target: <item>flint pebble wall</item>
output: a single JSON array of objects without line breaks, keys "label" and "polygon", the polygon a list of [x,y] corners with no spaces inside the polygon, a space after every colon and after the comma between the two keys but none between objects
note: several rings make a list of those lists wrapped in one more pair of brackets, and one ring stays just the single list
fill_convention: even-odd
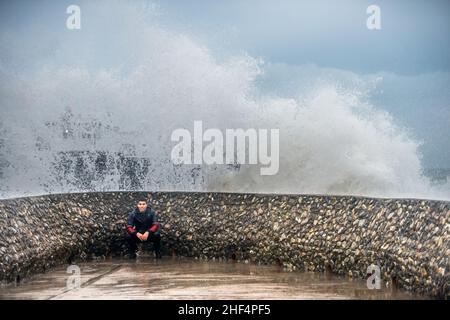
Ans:
[{"label": "flint pebble wall", "polygon": [[[232,259],[257,263],[280,264],[289,270],[329,271],[366,280],[369,265],[379,265],[383,281],[394,281],[400,288],[437,297],[448,297],[450,293],[450,202],[410,199],[380,199],[346,196],[294,195],[274,195],[218,193],[154,192],[147,193],[151,206],[157,210],[162,224],[163,254],[177,255],[207,259]],[[143,192],[104,192],[49,195],[0,200],[0,280],[4,283],[20,280],[32,274],[43,272],[54,266],[85,259],[122,255],[127,247],[124,239],[126,218]]]}]

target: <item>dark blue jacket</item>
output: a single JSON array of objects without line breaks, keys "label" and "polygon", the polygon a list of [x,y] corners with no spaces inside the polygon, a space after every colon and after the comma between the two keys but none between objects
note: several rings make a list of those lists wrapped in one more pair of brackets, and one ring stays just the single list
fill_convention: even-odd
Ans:
[{"label": "dark blue jacket", "polygon": [[135,208],[130,214],[127,221],[127,229],[128,233],[132,234],[136,234],[137,232],[141,233],[145,233],[147,231],[152,232],[159,233],[159,229],[160,227],[156,211],[149,207],[147,207],[146,211],[142,213],[139,212],[138,208]]}]

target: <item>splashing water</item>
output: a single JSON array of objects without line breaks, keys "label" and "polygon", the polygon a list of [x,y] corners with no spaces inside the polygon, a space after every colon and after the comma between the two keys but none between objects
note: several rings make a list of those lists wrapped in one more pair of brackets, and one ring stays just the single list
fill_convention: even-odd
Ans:
[{"label": "splashing water", "polygon": [[[390,115],[369,103],[362,88],[342,89],[338,83],[322,83],[294,99],[266,94],[257,88],[256,80],[264,71],[264,62],[246,55],[218,59],[209,49],[190,36],[169,31],[148,20],[151,13],[126,2],[100,7],[103,14],[90,24],[84,25],[90,32],[79,38],[60,38],[51,60],[40,60],[32,54],[28,59],[36,62],[34,69],[16,70],[0,59],[0,198],[59,192],[121,190],[225,191],[240,192],[342,194],[393,197],[415,197],[450,199],[450,187],[442,185],[442,190],[432,187],[422,172],[418,142],[412,139],[406,130],[396,126]],[[192,128],[194,120],[202,120],[206,128],[280,128],[280,169],[276,176],[260,176],[259,166],[243,165],[198,166],[194,165],[173,165],[169,157],[174,143],[169,140],[175,128]],[[100,4],[85,4],[83,12],[99,11]],[[110,30],[112,20],[116,22],[120,12],[120,28]],[[2,55],[14,56],[14,46]],[[70,51],[78,54],[70,60]],[[99,59],[105,64],[96,64]],[[2,36],[3,47],[6,38]]]}]

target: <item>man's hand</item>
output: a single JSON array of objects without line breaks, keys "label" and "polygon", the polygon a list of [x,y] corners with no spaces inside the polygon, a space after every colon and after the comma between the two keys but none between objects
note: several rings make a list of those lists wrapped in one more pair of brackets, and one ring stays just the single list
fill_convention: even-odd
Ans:
[{"label": "man's hand", "polygon": [[143,241],[147,241],[149,234],[148,230],[147,232],[145,232],[142,236],[141,240]]},{"label": "man's hand", "polygon": [[142,234],[138,232],[136,235],[141,241],[146,241],[144,240],[143,239],[143,234]]}]

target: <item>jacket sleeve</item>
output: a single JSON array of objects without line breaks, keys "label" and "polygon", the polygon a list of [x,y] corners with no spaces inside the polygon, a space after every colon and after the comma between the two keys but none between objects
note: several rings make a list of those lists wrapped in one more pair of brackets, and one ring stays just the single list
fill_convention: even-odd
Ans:
[{"label": "jacket sleeve", "polygon": [[127,222],[127,232],[131,235],[136,234],[137,232],[135,227],[134,226],[134,213],[132,212],[129,216]]},{"label": "jacket sleeve", "polygon": [[153,221],[152,225],[149,230],[151,232],[156,232],[160,229],[160,225],[157,212],[155,210],[153,216]]}]

